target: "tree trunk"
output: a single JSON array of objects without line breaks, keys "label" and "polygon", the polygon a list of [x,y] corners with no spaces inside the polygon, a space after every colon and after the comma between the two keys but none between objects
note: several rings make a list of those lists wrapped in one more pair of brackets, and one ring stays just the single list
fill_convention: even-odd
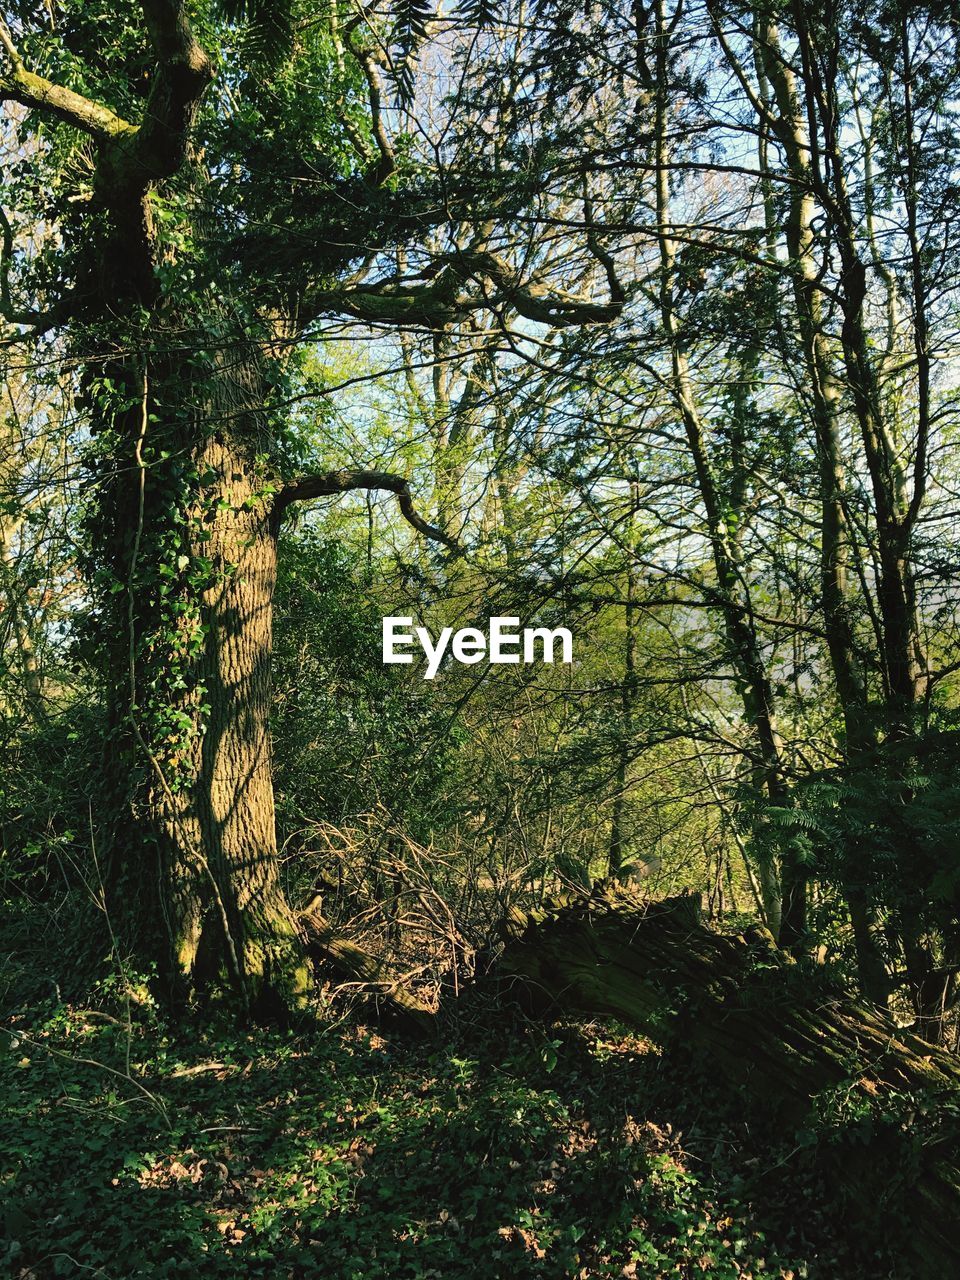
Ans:
[{"label": "tree trunk", "polygon": [[[912,741],[924,727],[927,660],[921,635],[913,538],[925,495],[930,419],[925,270],[919,242],[918,199],[908,25],[902,27],[901,55],[904,60],[904,149],[908,181],[899,193],[907,213],[914,314],[912,323],[917,374],[916,422],[906,427],[883,393],[883,367],[869,336],[868,266],[861,256],[860,216],[850,196],[838,123],[838,85],[824,79],[816,51],[822,36],[798,8],[797,41],[809,103],[819,103],[823,171],[819,179],[839,267],[837,295],[842,321],[840,336],[844,366],[871,487],[879,569],[877,593],[885,700],[885,732],[888,742]],[[895,903],[893,912],[901,939],[911,995],[922,1026],[932,1034],[941,1026],[946,987],[925,936],[929,927],[908,900]],[[891,778],[905,811],[914,790],[907,777]],[[918,835],[909,828],[900,833],[903,848],[902,865],[907,866]],[[908,478],[904,437],[914,433],[912,483]],[[811,116],[807,132],[813,137],[818,122]]]},{"label": "tree trunk", "polygon": [[[825,1157],[832,1151],[842,1160],[843,1187],[866,1214],[909,1216],[915,1229],[906,1239],[916,1256],[916,1277],[954,1275],[960,1265],[960,1174],[956,1159],[960,1066],[953,1057],[901,1029],[881,1014],[832,990],[773,946],[763,929],[736,936],[716,934],[701,924],[699,896],[689,895],[656,903],[601,888],[589,897],[571,899],[548,911],[511,919],[501,971],[520,980],[527,999],[539,1009],[572,1010],[592,1016],[610,1015],[640,1028],[667,1047],[681,1044],[699,1056],[733,1088],[748,1090],[751,1106],[777,1122],[823,1133]],[[868,1113],[875,1122],[861,1160],[828,1139],[841,1138],[844,1122],[861,1122]],[[916,1118],[931,1115],[930,1132],[910,1132]]]},{"label": "tree trunk", "polygon": [[[844,726],[844,747],[847,760],[855,766],[874,746],[868,692],[854,638],[852,597],[847,572],[850,556],[850,533],[844,504],[845,466],[840,429],[841,388],[834,374],[820,288],[821,263],[817,261],[818,242],[814,226],[819,209],[813,193],[818,181],[812,170],[811,147],[792,68],[782,53],[778,28],[769,18],[756,18],[754,56],[760,89],[761,137],[775,133],[783,149],[792,181],[785,231],[787,249],[793,269],[793,295],[806,372],[819,465],[821,510],[820,599],[827,648]],[[876,913],[860,884],[862,851],[850,842],[841,859],[841,887],[850,917],[862,992],[877,1004],[886,1005],[891,985],[885,968]],[[769,202],[766,207],[768,236],[775,242],[778,225]],[[761,142],[760,162],[766,172],[766,146]]]},{"label": "tree trunk", "polygon": [[[161,955],[165,978],[181,990],[229,985],[245,1007],[298,1004],[309,988],[299,933],[279,880],[269,730],[272,612],[277,558],[271,506],[277,486],[264,471],[263,380],[249,351],[231,347],[229,363],[221,356],[194,387],[178,370],[162,370],[153,381],[145,357],[138,405],[128,395],[126,410],[112,423],[122,442],[105,464],[113,470],[97,520],[107,554],[101,572],[115,605],[105,617],[114,683],[111,691],[114,736],[108,755],[109,793],[114,802],[104,815],[111,857],[112,901],[129,915],[147,954]],[[144,877],[144,852],[156,866]]]},{"label": "tree trunk", "polygon": [[608,876],[617,878],[623,866],[628,862],[627,799],[630,782],[630,764],[633,741],[634,700],[636,692],[636,594],[637,578],[634,539],[635,516],[639,505],[639,483],[631,477],[629,491],[630,507],[627,525],[627,559],[625,569],[625,584],[623,674],[620,689],[620,719],[618,729],[618,750],[608,855]]},{"label": "tree trunk", "polygon": [[[655,181],[660,266],[659,281],[660,316],[671,359],[673,397],[683,425],[706,518],[706,529],[716,580],[713,591],[722,618],[731,663],[746,722],[755,741],[754,787],[776,807],[788,807],[791,802],[773,689],[752,614],[749,584],[742,570],[736,544],[728,528],[725,496],[721,493],[691,375],[686,341],[676,303],[677,248],[670,217],[670,143],[668,129],[670,90],[668,74],[669,36],[664,4],[659,0],[656,9]],[[781,848],[777,867],[765,832],[759,822],[754,826],[761,850],[758,867],[766,918],[777,940],[800,951],[807,943],[806,871],[789,846]]]},{"label": "tree trunk", "polygon": [[214,581],[202,594],[200,607],[205,636],[201,675],[208,712],[192,746],[190,800],[184,818],[194,823],[197,847],[204,851],[210,873],[198,876],[187,851],[178,843],[170,882],[173,895],[175,939],[180,969],[184,972],[230,964],[248,995],[258,995],[265,985],[298,997],[307,989],[307,971],[299,959],[296,929],[279,881],[269,727],[273,597],[276,573],[276,545],[269,521],[269,500],[257,494],[258,480],[249,461],[222,444],[210,442],[202,461],[217,474],[206,501],[214,500],[215,512],[208,527],[212,539],[195,549],[213,562]]}]

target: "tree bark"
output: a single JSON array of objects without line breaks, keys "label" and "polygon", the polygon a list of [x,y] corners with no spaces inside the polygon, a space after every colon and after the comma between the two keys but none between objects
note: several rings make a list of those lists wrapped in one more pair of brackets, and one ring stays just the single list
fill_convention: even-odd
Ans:
[{"label": "tree bark", "polygon": [[268,393],[257,351],[238,341],[226,347],[195,380],[157,356],[155,374],[145,354],[140,372],[139,405],[133,401],[134,374],[128,363],[110,371],[128,391],[125,408],[104,424],[119,442],[100,462],[101,493],[93,524],[101,554],[94,573],[103,598],[99,640],[109,661],[111,725],[101,829],[110,852],[108,864],[111,898],[147,955],[157,957],[172,990],[229,985],[245,1007],[299,1004],[310,986],[298,930],[281,887],[277,857],[269,727],[273,593],[277,570],[273,498],[279,486],[262,465],[268,442],[263,406]]}]

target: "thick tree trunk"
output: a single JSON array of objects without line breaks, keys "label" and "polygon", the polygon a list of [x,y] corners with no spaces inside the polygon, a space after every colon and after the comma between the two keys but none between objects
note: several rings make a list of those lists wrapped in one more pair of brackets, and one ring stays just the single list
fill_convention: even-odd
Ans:
[{"label": "thick tree trunk", "polygon": [[[571,899],[550,910],[511,920],[501,971],[520,980],[525,995],[537,1008],[612,1016],[639,1027],[666,1046],[683,1044],[733,1087],[747,1091],[751,1107],[780,1123],[822,1133],[825,1158],[847,1119],[875,1116],[874,1136],[858,1162],[847,1147],[833,1147],[844,1161],[842,1187],[864,1211],[901,1221],[905,1214],[915,1227],[907,1243],[916,1256],[916,1277],[954,1275],[960,1267],[960,1178],[956,1152],[960,1067],[955,1058],[896,1026],[883,1015],[831,991],[773,946],[763,929],[736,936],[716,934],[701,924],[699,898],[693,895],[654,903],[602,888],[589,897]],[[928,1132],[910,1132],[916,1117],[933,1116]]]},{"label": "thick tree trunk", "polygon": [[249,461],[220,442],[208,443],[202,462],[217,477],[205,496],[209,539],[191,549],[212,563],[212,580],[199,599],[204,641],[199,673],[203,705],[193,705],[198,722],[188,757],[190,777],[180,818],[188,838],[170,841],[173,860],[169,879],[173,938],[180,971],[188,976],[226,969],[249,997],[257,997],[265,987],[297,997],[307,989],[307,973],[299,954],[296,928],[279,882],[269,726],[273,596],[276,572],[276,544],[270,525],[269,500],[256,491],[261,485]]},{"label": "thick tree trunk", "polygon": [[194,391],[201,410],[190,408],[190,383],[175,372],[141,373],[141,399],[114,422],[122,444],[106,461],[116,477],[105,489],[98,519],[114,606],[105,616],[111,655],[113,740],[108,758],[109,792],[115,803],[103,821],[112,849],[113,904],[129,917],[148,955],[160,955],[163,972],[175,990],[230,986],[246,1007],[299,1003],[308,989],[308,971],[297,926],[284,897],[278,869],[269,727],[272,612],[277,558],[271,507],[276,486],[263,471],[263,388],[250,352],[232,351],[229,373],[220,359]]}]

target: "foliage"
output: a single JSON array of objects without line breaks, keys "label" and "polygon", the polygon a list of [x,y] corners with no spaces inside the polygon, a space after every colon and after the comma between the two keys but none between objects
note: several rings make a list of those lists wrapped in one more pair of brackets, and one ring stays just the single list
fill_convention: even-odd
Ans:
[{"label": "foliage", "polygon": [[344,547],[308,532],[303,538],[285,540],[277,594],[276,711],[279,792],[283,826],[289,828],[300,814],[335,823],[380,805],[416,839],[427,839],[453,803],[458,784],[454,759],[459,735],[444,706],[434,704],[422,679],[412,683],[398,667],[385,667],[381,661],[381,604],[372,592],[371,573],[353,559]]},{"label": "foliage", "polygon": [[[658,1062],[627,1036],[563,1031],[553,1057],[543,1055],[541,1033],[516,1025],[505,1050],[500,1032],[465,1026],[443,1051],[407,1049],[363,1028],[332,1024],[309,1037],[166,1027],[141,1009],[129,1028],[102,1010],[49,1006],[36,1018],[17,1017],[6,1032],[0,1079],[5,1112],[17,1122],[5,1127],[2,1146],[6,1265],[39,1276],[81,1276],[92,1268],[132,1277],[189,1275],[200,1265],[209,1276],[309,1274],[320,1265],[329,1276],[609,1276],[663,1274],[722,1277],[757,1275],[827,1277],[841,1244],[830,1236],[838,1224],[818,1223],[819,1236],[776,1244],[763,1227],[762,1182],[746,1155],[691,1161],[663,1118],[663,1098],[645,1118],[619,1099],[640,1097],[657,1080]],[[739,1194],[725,1194],[713,1180],[738,1170]]]}]

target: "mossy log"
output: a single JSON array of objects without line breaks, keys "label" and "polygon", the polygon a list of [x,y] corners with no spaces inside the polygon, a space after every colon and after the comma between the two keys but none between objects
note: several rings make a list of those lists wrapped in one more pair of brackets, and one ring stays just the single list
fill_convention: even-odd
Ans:
[{"label": "mossy log", "polygon": [[569,897],[540,912],[514,915],[506,924],[507,944],[500,967],[535,1010],[612,1016],[643,1031],[666,1049],[681,1045],[720,1079],[749,1098],[750,1108],[788,1134],[799,1133],[839,1169],[841,1188],[863,1211],[864,1231],[878,1223],[912,1253],[910,1278],[960,1275],[960,1070],[956,1058],[895,1025],[887,1016],[848,997],[825,977],[777,951],[769,934],[758,928],[736,935],[719,934],[702,923],[699,896],[691,895],[655,902],[603,885],[588,896]]},{"label": "mossy log", "polygon": [[363,992],[372,998],[379,1014],[384,1013],[395,1022],[400,1023],[408,1030],[423,1034],[435,1030],[436,1020],[434,1009],[410,991],[382,960],[341,935],[333,924],[321,914],[316,903],[312,903],[298,917],[305,936],[308,953],[315,959],[322,961],[347,981],[356,983]]}]

